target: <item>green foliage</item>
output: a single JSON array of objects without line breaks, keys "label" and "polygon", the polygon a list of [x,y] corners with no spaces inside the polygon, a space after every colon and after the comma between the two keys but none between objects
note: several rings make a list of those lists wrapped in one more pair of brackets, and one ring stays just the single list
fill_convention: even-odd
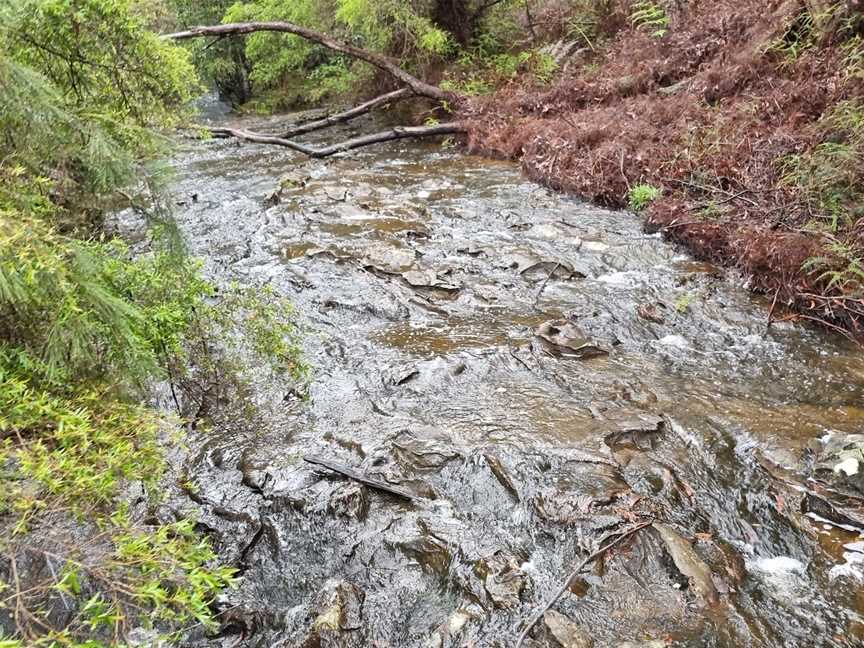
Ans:
[{"label": "green foliage", "polygon": [[657,187],[647,184],[638,184],[630,188],[628,195],[628,203],[631,210],[635,212],[639,212],[645,209],[655,200],[660,197],[662,191]]},{"label": "green foliage", "polygon": [[97,123],[115,138],[128,146],[136,146],[141,127],[171,125],[177,121],[177,108],[190,100],[197,89],[194,71],[186,51],[163,41],[146,29],[143,20],[131,11],[129,0],[12,0],[12,6],[7,12],[3,38],[16,63],[37,71],[61,92],[67,109],[75,108]]},{"label": "green foliage", "polygon": [[195,75],[184,51],[163,42],[154,34],[146,30],[142,20],[131,13],[129,0],[15,0],[21,4],[17,11],[19,18],[9,27],[9,38],[16,45],[14,56],[21,63],[40,70],[56,87],[69,89],[75,106],[97,107],[106,121],[105,127],[116,129],[122,137],[124,121],[130,120],[140,125],[171,123],[175,118],[174,108],[188,101],[195,86],[189,86]]},{"label": "green foliage", "polygon": [[177,353],[195,310],[211,292],[209,286],[198,277],[195,263],[164,251],[132,261],[125,246],[117,240],[107,243],[80,241],[59,235],[41,221],[14,213],[0,211],[0,339],[6,343],[0,349],[0,358],[6,366],[26,373],[39,383],[58,388],[72,380],[100,381],[110,375],[123,376],[127,381],[139,382],[156,371],[160,356]]},{"label": "green foliage", "polygon": [[3,479],[4,487],[0,500],[0,511],[19,514],[17,531],[25,531],[32,515],[41,510],[62,505],[82,514],[102,509],[112,501],[122,480],[139,481],[154,487],[162,471],[162,456],[157,444],[158,417],[153,412],[117,401],[95,387],[83,390],[69,398],[60,397],[36,387],[19,373],[0,368],[0,435],[4,440],[0,456],[0,464],[17,466],[13,478]]},{"label": "green foliage", "polygon": [[[224,23],[257,20],[288,21],[331,34],[369,50],[394,56],[406,67],[415,67],[450,54],[455,47],[448,33],[433,23],[428,14],[428,7],[398,0],[335,0],[331,3],[303,0],[287,3],[280,0],[256,0],[249,2],[238,2],[227,8],[221,18]],[[255,33],[245,39],[244,59],[248,65],[259,109],[272,109],[293,103],[316,102],[325,97],[341,95],[354,90],[369,78],[371,72],[366,65],[346,58],[304,39],[289,34]],[[219,60],[211,55],[209,60]]]},{"label": "green foliage", "polygon": [[864,102],[854,99],[837,104],[819,120],[816,126],[817,134],[821,135],[823,141],[812,149],[782,160],[780,168],[785,184],[797,187],[803,192],[812,206],[812,210],[819,213],[830,231],[834,232],[857,221],[862,217],[861,206],[864,202],[864,171],[860,162],[864,153]]},{"label": "green foliage", "polygon": [[507,52],[485,55],[482,49],[473,49],[464,51],[455,69],[441,84],[442,89],[453,91],[469,96],[475,96],[491,93],[497,88],[515,80],[519,74],[530,75],[536,82],[545,84],[551,82],[558,67],[554,59],[545,53],[535,50],[530,50],[513,53]]},{"label": "green foliage", "polygon": [[[241,37],[208,41],[204,39],[194,39],[185,42],[183,46],[190,52],[196,68],[204,80],[217,89],[221,95],[237,106],[244,104],[251,98],[251,82],[249,78],[251,66],[246,56],[246,39]],[[211,25],[220,23],[230,7],[235,4],[234,0],[168,0],[176,13],[176,22],[179,27],[184,28],[200,25]]]},{"label": "green foliage", "polygon": [[823,283],[826,290],[835,290],[849,297],[856,298],[864,298],[864,253],[855,249],[852,245],[833,239],[827,247],[828,255],[810,258],[802,265],[802,270],[816,276],[816,280]]},{"label": "green foliage", "polygon": [[845,67],[848,77],[859,80],[864,80],[864,37],[857,34],[843,44],[844,60]]},{"label": "green foliage", "polygon": [[336,0],[337,7],[335,15],[337,22],[349,28],[353,36],[360,39],[365,47],[378,51],[387,52],[395,51],[397,43],[402,46],[401,58],[406,62],[416,58],[420,59],[448,54],[453,48],[452,39],[448,33],[435,25],[422,9],[418,10],[409,2],[402,0]]},{"label": "green foliage", "polygon": [[674,306],[676,311],[680,314],[685,314],[689,310],[690,306],[694,299],[694,293],[686,293],[680,296],[676,301]]},{"label": "green foliage", "polygon": [[650,0],[640,0],[634,3],[630,16],[632,24],[638,29],[648,32],[653,38],[661,38],[667,34],[670,20],[668,15],[663,7]]},{"label": "green foliage", "polygon": [[566,25],[566,35],[568,39],[580,40],[593,51],[596,51],[603,40],[612,35],[612,31],[606,27],[618,7],[618,3],[614,0],[571,0],[570,5],[571,10]]},{"label": "green foliage", "polygon": [[[308,377],[309,368],[302,360],[298,332],[293,316],[293,308],[287,300],[278,296],[269,285],[255,291],[245,290],[233,284],[215,307],[211,306],[207,314],[208,321],[223,331],[239,328],[240,338],[249,347],[240,351],[254,355],[256,366],[266,366],[278,374],[289,374],[294,380],[303,381]],[[223,337],[217,330],[210,337]]]},{"label": "green foliage", "polygon": [[781,66],[789,67],[795,64],[804,53],[812,49],[818,41],[819,33],[816,20],[809,10],[804,10],[789,23],[782,35],[767,44],[765,51],[779,57]]},{"label": "green foliage", "polygon": [[143,533],[131,525],[126,516],[122,510],[112,518],[117,530],[111,539],[116,547],[112,562],[115,569],[127,571],[136,603],[151,611],[152,618],[169,621],[179,625],[193,619],[211,629],[216,626],[209,606],[217,593],[232,584],[236,569],[230,567],[206,568],[216,557],[209,543],[198,537],[192,521],[186,520],[159,526],[153,533]]},{"label": "green foliage", "polygon": [[[14,0],[0,8],[0,130],[6,153],[0,161],[0,178],[15,177],[17,186],[0,188],[0,201],[7,203],[14,194],[19,207],[33,208],[36,200],[49,201],[60,207],[70,207],[80,200],[108,193],[136,179],[138,161],[154,157],[164,150],[164,141],[156,129],[173,125],[184,116],[183,107],[199,88],[188,54],[147,31],[141,19],[131,13],[128,0]],[[25,196],[30,204],[20,204]]]},{"label": "green foliage", "polygon": [[[214,624],[210,606],[216,594],[232,583],[232,570],[214,565],[215,555],[187,520],[147,527],[130,519],[120,499],[131,483],[141,483],[154,498],[164,472],[166,435],[177,423],[140,404],[154,380],[182,381],[190,374],[210,376],[220,354],[229,353],[254,365],[302,379],[305,375],[290,307],[269,290],[254,294],[233,288],[219,298],[216,288],[202,278],[199,265],[173,243],[166,228],[152,228],[150,249],[133,254],[123,242],[103,236],[93,224],[105,199],[141,177],[146,163],[165,149],[159,130],[184,119],[186,102],[197,88],[188,52],[160,40],[145,28],[145,21],[170,20],[157,4],[131,6],[130,0],[15,0],[0,7],[0,133],[5,149],[0,161],[0,549],[5,567],[20,551],[38,552],[46,525],[75,516],[87,546],[70,545],[51,558],[63,566],[58,574],[20,589],[17,578],[0,582],[0,607],[15,602],[16,638],[0,639],[0,646],[114,646],[128,624]],[[50,598],[59,592],[69,612],[62,627],[51,628]],[[203,366],[189,369],[201,354]]]}]

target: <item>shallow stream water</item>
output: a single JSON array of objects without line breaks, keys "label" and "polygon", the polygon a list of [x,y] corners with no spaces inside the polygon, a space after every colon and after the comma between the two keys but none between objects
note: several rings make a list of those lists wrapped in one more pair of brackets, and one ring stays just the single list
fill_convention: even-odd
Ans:
[{"label": "shallow stream water", "polygon": [[[596,208],[531,184],[513,164],[472,157],[436,143],[393,143],[311,163],[286,150],[222,140],[184,144],[174,159],[176,219],[191,252],[205,261],[205,273],[219,284],[266,285],[293,301],[312,373],[308,399],[298,399],[278,381],[255,382],[258,416],[217,418],[195,441],[185,470],[194,487],[170,506],[197,516],[224,558],[243,569],[238,587],[219,602],[223,626],[219,635],[190,636],[189,645],[406,647],[515,646],[520,623],[552,595],[575,565],[613,533],[651,519],[669,526],[641,530],[589,565],[525,642],[537,646],[864,646],[864,596],[851,520],[818,496],[812,467],[828,441],[864,431],[864,359],[858,347],[824,332],[787,323],[766,327],[769,304],[745,291],[740,279],[698,262],[643,230],[637,216]],[[395,497],[303,460],[305,455],[323,458],[415,494],[414,500]],[[237,123],[274,133],[287,117]],[[138,226],[133,214],[120,214],[118,228],[131,234]],[[694,550],[676,553],[676,537]],[[363,122],[338,136],[371,126]]]}]

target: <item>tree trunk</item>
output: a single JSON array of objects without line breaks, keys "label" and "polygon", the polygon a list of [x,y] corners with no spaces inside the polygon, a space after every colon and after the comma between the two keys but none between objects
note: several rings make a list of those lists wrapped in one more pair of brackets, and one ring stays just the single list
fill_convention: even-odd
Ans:
[{"label": "tree trunk", "polygon": [[397,126],[381,132],[360,136],[320,148],[316,148],[297,142],[276,136],[267,135],[238,129],[216,127],[209,129],[211,134],[217,137],[233,137],[255,143],[283,146],[313,158],[323,158],[347,151],[375,144],[394,140],[435,136],[463,133],[467,130],[464,125],[457,123],[445,123],[429,126]]},{"label": "tree trunk", "polygon": [[432,16],[433,22],[450,33],[459,45],[466,46],[473,37],[476,26],[472,13],[469,9],[467,0],[436,0],[435,6]]},{"label": "tree trunk", "polygon": [[398,90],[382,95],[350,109],[318,120],[309,122],[293,127],[280,136],[285,139],[323,129],[336,124],[343,123],[362,115],[381,105],[385,105],[411,96],[413,92],[408,88],[403,88]]},{"label": "tree trunk", "polygon": [[287,22],[249,22],[197,27],[184,31],[163,35],[164,39],[181,40],[200,37],[238,35],[262,31],[289,33],[319,44],[329,49],[364,61],[391,75],[413,90],[415,94],[436,100],[442,103],[459,101],[460,96],[443,90],[436,86],[427,83],[415,77],[395,64],[386,56],[359,48],[336,39],[326,34]]}]

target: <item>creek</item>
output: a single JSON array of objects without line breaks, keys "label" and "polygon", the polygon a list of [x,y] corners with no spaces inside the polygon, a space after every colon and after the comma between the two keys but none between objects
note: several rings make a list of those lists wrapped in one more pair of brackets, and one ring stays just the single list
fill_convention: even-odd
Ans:
[{"label": "creek", "polygon": [[[193,439],[182,470],[192,487],[162,506],[196,516],[224,559],[242,568],[238,587],[219,600],[223,624],[219,636],[192,636],[189,645],[393,647],[515,646],[518,626],[557,590],[570,570],[607,534],[653,518],[662,525],[641,530],[590,564],[537,627],[525,646],[855,646],[864,643],[864,551],[856,526],[861,480],[851,452],[864,428],[864,360],[858,346],[822,331],[786,322],[766,326],[770,302],[749,293],[738,277],[694,260],[643,229],[636,215],[597,208],[532,184],[510,163],[472,157],[437,143],[398,142],[315,162],[279,148],[215,140],[182,144],[174,159],[176,220],[192,254],[203,259],[206,275],[219,285],[270,286],[293,303],[312,377],[305,400],[277,380],[259,377],[248,395],[258,408],[247,417],[229,407]],[[325,458],[415,495],[411,501],[364,485],[302,458]],[[289,118],[221,118],[220,123],[275,133]],[[117,214],[116,229],[128,236],[141,228],[134,213]],[[329,140],[369,129],[369,121],[326,134]],[[856,469],[833,471],[834,459]]]}]

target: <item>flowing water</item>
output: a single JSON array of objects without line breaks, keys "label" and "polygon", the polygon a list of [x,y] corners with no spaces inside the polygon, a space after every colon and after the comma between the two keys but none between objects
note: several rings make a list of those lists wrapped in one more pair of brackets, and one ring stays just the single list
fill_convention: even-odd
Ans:
[{"label": "flowing water", "polygon": [[[188,645],[261,646],[515,646],[520,624],[558,589],[571,569],[609,534],[652,519],[669,525],[640,530],[587,566],[525,643],[537,646],[855,646],[864,643],[864,605],[852,486],[817,468],[827,446],[864,430],[864,360],[857,346],[819,331],[782,322],[767,328],[768,303],[747,293],[739,279],[693,260],[642,229],[635,215],[599,209],[531,184],[513,164],[472,157],[434,143],[395,143],[313,162],[282,149],[215,140],[184,145],[175,158],[177,221],[188,244],[214,282],[270,287],[293,301],[312,373],[308,399],[301,399],[279,381],[257,380],[251,396],[258,414],[216,416],[195,440],[184,471],[192,487],[165,506],[196,515],[224,558],[242,568],[239,585],[219,602],[223,625],[218,635],[193,634]],[[408,501],[303,460],[320,457],[416,495]],[[130,233],[140,226],[128,212],[118,217],[118,229]],[[257,121],[248,127],[278,130],[279,120]]]}]

